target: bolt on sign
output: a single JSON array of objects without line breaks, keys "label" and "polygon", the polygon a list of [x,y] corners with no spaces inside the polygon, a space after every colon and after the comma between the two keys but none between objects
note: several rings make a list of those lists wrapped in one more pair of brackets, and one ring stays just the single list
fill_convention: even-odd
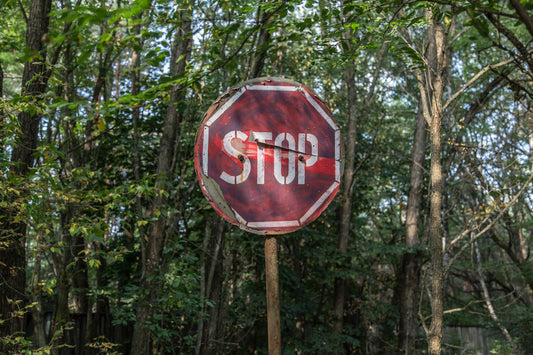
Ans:
[{"label": "bolt on sign", "polygon": [[318,217],[333,199],[339,188],[341,175],[341,138],[340,129],[332,115],[323,102],[307,87],[294,81],[277,78],[257,78],[242,83],[228,90],[208,109],[197,133],[195,147],[195,167],[202,191],[216,211],[227,220],[245,230],[258,234],[280,234],[294,231],[308,224]]}]

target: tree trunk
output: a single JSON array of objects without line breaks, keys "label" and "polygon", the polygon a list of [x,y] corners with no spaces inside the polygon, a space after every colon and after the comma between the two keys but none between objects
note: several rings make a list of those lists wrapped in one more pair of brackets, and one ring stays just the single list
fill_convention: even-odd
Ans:
[{"label": "tree trunk", "polygon": [[[4,321],[0,326],[0,338],[9,337],[16,332],[23,330],[23,320],[17,312],[24,308],[25,290],[25,242],[26,226],[24,222],[16,222],[12,220],[18,215],[18,208],[14,197],[7,197],[13,204],[0,212],[0,279],[0,288],[2,292],[0,299],[0,316]],[[26,30],[26,45],[28,49],[36,54],[32,60],[25,63],[22,80],[22,96],[37,100],[47,87],[46,65],[46,51],[41,38],[48,32],[49,20],[48,15],[51,10],[51,0],[32,0]],[[34,162],[33,155],[37,146],[40,116],[34,112],[24,111],[19,114],[20,132],[12,152],[11,161],[15,163],[11,173],[24,177]],[[8,353],[12,347],[0,344],[0,353]],[[19,187],[15,186],[15,190],[19,190]]]},{"label": "tree trunk", "polygon": [[69,248],[72,244],[72,237],[69,230],[69,225],[72,218],[72,209],[68,204],[65,211],[61,212],[60,224],[58,234],[58,245],[64,245],[59,252],[53,253],[53,263],[56,276],[55,294],[54,301],[54,312],[52,321],[50,334],[52,334],[51,344],[53,345],[54,354],[61,354],[65,353],[65,348],[61,345],[74,345],[70,341],[69,336],[70,332],[68,331],[70,319],[69,304],[69,295],[71,284],[71,277],[68,271],[68,266],[73,261],[71,249]]},{"label": "tree trunk", "polygon": [[[46,52],[42,40],[43,36],[48,32],[49,20],[48,15],[51,10],[51,0],[32,0],[26,32],[26,46],[31,51],[37,53],[31,61],[25,63],[22,80],[22,95],[34,99],[38,99],[45,91],[47,84],[46,75]],[[38,134],[38,130],[41,117],[36,113],[28,111],[24,111],[19,114],[18,118],[20,125],[20,133],[17,141],[17,145],[13,148],[12,161],[18,163],[15,168],[15,172],[20,175],[25,175],[33,164],[33,155],[37,146]]]},{"label": "tree trunk", "polygon": [[[146,259],[142,270],[141,289],[147,292],[140,297],[137,310],[136,325],[132,342],[131,354],[146,355],[152,352],[150,330],[147,325],[152,313],[151,308],[156,301],[161,285],[158,277],[163,273],[160,269],[162,262],[161,257],[167,230],[166,226],[167,218],[162,212],[151,227],[151,232],[145,246]],[[172,161],[177,131],[181,117],[178,107],[184,96],[185,86],[175,85],[172,89],[165,119],[161,141],[156,174],[157,178],[155,189],[157,193],[150,212],[155,216],[168,202],[169,181],[173,179]],[[174,78],[185,75],[185,64],[190,52],[191,36],[191,16],[190,12],[182,11],[180,15],[180,22],[174,36],[174,46],[172,51],[170,75]]]},{"label": "tree trunk", "polygon": [[[248,79],[255,78],[261,76],[262,70],[264,66],[265,57],[268,49],[267,47],[271,36],[270,31],[267,27],[272,21],[273,17],[273,13],[270,11],[263,10],[263,14],[261,15],[261,19],[258,24],[260,27],[259,36],[257,40],[256,46],[255,55],[253,59]],[[258,6],[258,12],[262,11],[261,10],[261,5]]]},{"label": "tree trunk", "polygon": [[38,236],[36,241],[37,245],[35,259],[33,274],[31,276],[31,286],[32,302],[35,302],[35,305],[32,309],[32,316],[34,323],[33,329],[35,336],[34,342],[35,346],[40,347],[46,346],[47,342],[44,319],[43,307],[42,286],[40,285],[41,279],[41,261],[43,254],[40,246],[42,237]]},{"label": "tree trunk", "polygon": [[444,276],[442,222],[441,214],[443,197],[443,178],[441,158],[441,131],[443,112],[443,94],[447,65],[446,34],[442,25],[430,8],[425,15],[431,24],[427,32],[428,44],[425,73],[419,70],[416,71],[420,95],[420,102],[423,113],[429,127],[430,149],[431,160],[430,165],[430,196],[429,205],[430,211],[426,229],[429,241],[431,285],[430,301],[432,317],[430,326],[427,330],[428,346],[429,353],[433,355],[441,354],[441,347],[443,316],[443,295]]},{"label": "tree trunk", "polygon": [[427,124],[420,106],[419,111],[417,115],[416,126],[412,151],[412,159],[410,179],[410,187],[407,204],[405,228],[405,243],[408,250],[402,255],[402,271],[400,277],[400,290],[399,297],[400,324],[398,340],[399,353],[408,355],[414,353],[416,348],[416,336],[418,325],[418,308],[420,273],[423,261],[420,251],[412,250],[420,246],[419,233],[420,213],[422,198],[423,186],[424,168],[427,134],[426,135]]},{"label": "tree trunk", "polygon": [[[87,245],[85,238],[80,235],[75,236],[69,235],[70,244],[66,252],[74,258],[74,266],[69,276],[71,279],[72,295],[76,313],[87,315],[90,311],[88,297],[89,284],[86,259],[81,256]],[[68,102],[75,100],[75,91],[74,78],[73,74],[76,63],[73,63],[74,56],[71,51],[72,47],[71,43],[67,43],[64,54],[65,71],[63,75],[64,99]],[[72,148],[78,141],[74,131],[72,122],[68,119],[65,130],[66,140],[70,144],[67,145],[65,153],[69,158],[74,168],[79,168],[85,165],[82,156],[78,150]],[[61,117],[72,117],[72,110],[67,106],[61,107]],[[70,206],[68,208],[73,213],[65,223],[68,226],[75,215],[79,214],[78,207]],[[75,325],[81,328],[81,323]],[[81,338],[84,339],[84,334],[81,334]]]},{"label": "tree trunk", "polygon": [[[0,61],[0,99],[4,98],[3,97],[3,88],[4,74],[2,66]],[[0,115],[1,118],[3,116],[1,115]],[[0,112],[1,114],[1,110]],[[1,124],[1,120],[0,122]]]},{"label": "tree trunk", "polygon": [[[357,117],[358,112],[357,107],[357,97],[355,83],[355,66],[350,62],[347,66],[345,73],[345,81],[347,90],[349,109],[348,131],[346,137],[344,150],[345,164],[343,179],[343,189],[341,197],[341,204],[339,212],[339,227],[338,248],[340,255],[346,255],[348,250],[348,242],[350,231],[350,221],[352,213],[352,187],[355,170],[354,168],[355,156]],[[334,298],[334,331],[338,334],[342,334],[343,328],[344,309],[346,288],[346,280],[339,277],[335,279]],[[344,267],[340,264],[339,267]]]},{"label": "tree trunk", "polygon": [[427,69],[434,71],[435,76],[432,82],[433,90],[431,106],[431,120],[429,125],[431,158],[430,179],[430,186],[431,190],[430,201],[429,232],[429,242],[431,257],[431,301],[432,319],[428,336],[428,345],[429,353],[433,355],[441,355],[441,348],[443,317],[443,253],[441,208],[442,204],[443,189],[441,155],[441,131],[443,111],[442,102],[446,64],[445,37],[442,24],[432,15],[432,28],[430,32],[430,41],[434,41],[435,55],[430,55],[437,60],[429,65],[433,66]]},{"label": "tree trunk", "polygon": [[[221,352],[223,343],[220,338],[224,332],[223,326],[225,323],[225,310],[226,306],[225,278],[221,270],[224,270],[224,261],[223,250],[225,243],[225,222],[219,217],[215,217],[212,222],[207,221],[204,239],[201,263],[201,297],[205,300],[202,307],[202,314],[208,308],[207,301],[210,301],[212,305],[208,310],[209,316],[208,320],[202,319],[199,320],[196,354],[216,354]],[[211,213],[207,215],[211,218]]]},{"label": "tree trunk", "polygon": [[[347,127],[348,129],[344,143],[344,153],[345,165],[343,175],[343,188],[341,196],[341,204],[339,210],[339,226],[338,249],[340,254],[344,256],[348,253],[348,244],[350,233],[350,229],[352,210],[354,177],[356,173],[355,161],[357,138],[358,115],[360,114],[358,107],[369,107],[374,99],[374,90],[379,78],[383,61],[389,44],[384,43],[379,52],[376,62],[375,68],[371,82],[363,98],[358,101],[355,78],[356,74],[355,65],[353,61],[348,61],[344,74],[344,79],[346,86],[348,109],[348,120]],[[334,314],[333,329],[339,335],[343,333],[344,323],[344,312],[346,293],[346,279],[338,277],[334,282]],[[344,38],[346,51],[345,54],[350,55],[355,52],[355,45],[356,35],[349,29],[344,32]],[[338,265],[339,269],[345,265]]]},{"label": "tree trunk", "polygon": [[1,340],[9,338],[15,333],[23,330],[23,317],[16,312],[24,308],[25,276],[25,249],[24,245],[25,225],[21,223],[14,223],[12,219],[16,217],[17,211],[16,204],[14,208],[7,207],[0,212],[0,225],[2,229],[0,231],[0,290],[2,290],[0,296],[0,331],[0,353],[9,353],[13,348],[6,344],[2,344]]}]

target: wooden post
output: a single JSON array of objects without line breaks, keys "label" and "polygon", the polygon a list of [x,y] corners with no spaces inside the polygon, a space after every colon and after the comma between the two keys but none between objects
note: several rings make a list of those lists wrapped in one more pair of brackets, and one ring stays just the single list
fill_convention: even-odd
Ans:
[{"label": "wooden post", "polygon": [[273,236],[267,236],[265,240],[265,255],[266,277],[267,318],[268,328],[268,343],[269,355],[281,355],[281,341],[280,318],[279,286],[278,263],[278,257],[277,238]]}]

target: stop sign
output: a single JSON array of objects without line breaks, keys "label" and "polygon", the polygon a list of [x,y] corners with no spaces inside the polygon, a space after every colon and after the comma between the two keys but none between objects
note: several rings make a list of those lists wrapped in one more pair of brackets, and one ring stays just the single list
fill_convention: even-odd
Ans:
[{"label": "stop sign", "polygon": [[308,88],[294,81],[276,78],[258,78],[243,83],[228,90],[207,111],[196,136],[195,151],[195,169],[203,192],[217,212],[228,221],[256,234],[280,234],[297,230],[317,218],[333,199],[339,188],[341,173],[341,137],[340,130],[330,112],[319,98]]}]

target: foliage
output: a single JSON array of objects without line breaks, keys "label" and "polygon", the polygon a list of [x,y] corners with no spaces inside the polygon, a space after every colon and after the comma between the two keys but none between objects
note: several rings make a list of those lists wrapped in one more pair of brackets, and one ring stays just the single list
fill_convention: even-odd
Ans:
[{"label": "foliage", "polygon": [[[312,1],[273,1],[205,0],[170,2],[159,0],[53,2],[49,32],[44,39],[49,77],[45,92],[35,100],[20,95],[23,64],[36,56],[25,49],[24,36],[30,1],[1,1],[0,64],[4,72],[0,116],[0,229],[11,223],[25,224],[26,301],[19,311],[36,324],[0,340],[4,344],[23,353],[129,353],[139,310],[150,296],[148,327],[154,353],[267,353],[265,281],[263,239],[217,220],[197,185],[193,157],[196,130],[206,110],[226,88],[248,78],[255,55],[265,49],[263,75],[291,78],[312,87],[332,110],[346,138],[349,118],[345,67],[354,65],[358,109],[352,213],[348,254],[341,254],[337,245],[340,203],[338,198],[314,223],[298,232],[279,237],[283,348],[286,353],[386,353],[396,351],[400,313],[398,300],[403,257],[407,254],[422,255],[420,325],[431,319],[428,260],[430,255],[423,227],[429,212],[427,199],[422,200],[420,244],[413,248],[405,245],[405,217],[408,200],[412,144],[420,92],[414,72],[427,66],[428,8],[436,8],[435,15],[449,31],[451,60],[443,102],[454,98],[445,109],[442,134],[445,183],[442,220],[445,249],[445,325],[508,329],[522,351],[530,351],[533,276],[530,256],[531,236],[531,61],[521,51],[530,51],[531,34],[514,9],[499,1],[489,2]],[[27,175],[17,176],[11,159],[22,129],[18,116],[28,111],[40,121],[34,164]],[[181,118],[173,145],[172,176],[157,176],[163,128],[176,85],[184,91],[176,109]],[[184,74],[170,75],[172,49],[184,38],[174,37],[184,12],[192,18],[192,42]],[[165,226],[162,254],[157,261],[157,273],[147,281],[157,289],[142,287],[154,225],[162,218]],[[343,334],[333,332],[335,279],[346,279],[347,292]],[[498,321],[488,314],[473,245],[476,238],[481,244],[483,282],[487,283]],[[503,336],[493,342],[493,353],[505,353],[513,348]],[[256,48],[261,30],[271,35],[264,48]],[[429,196],[429,166],[425,166],[423,194]],[[161,195],[167,200],[161,208],[153,208]],[[419,335],[419,348],[424,348],[425,336]],[[263,14],[270,14],[273,20],[262,22]]]}]

